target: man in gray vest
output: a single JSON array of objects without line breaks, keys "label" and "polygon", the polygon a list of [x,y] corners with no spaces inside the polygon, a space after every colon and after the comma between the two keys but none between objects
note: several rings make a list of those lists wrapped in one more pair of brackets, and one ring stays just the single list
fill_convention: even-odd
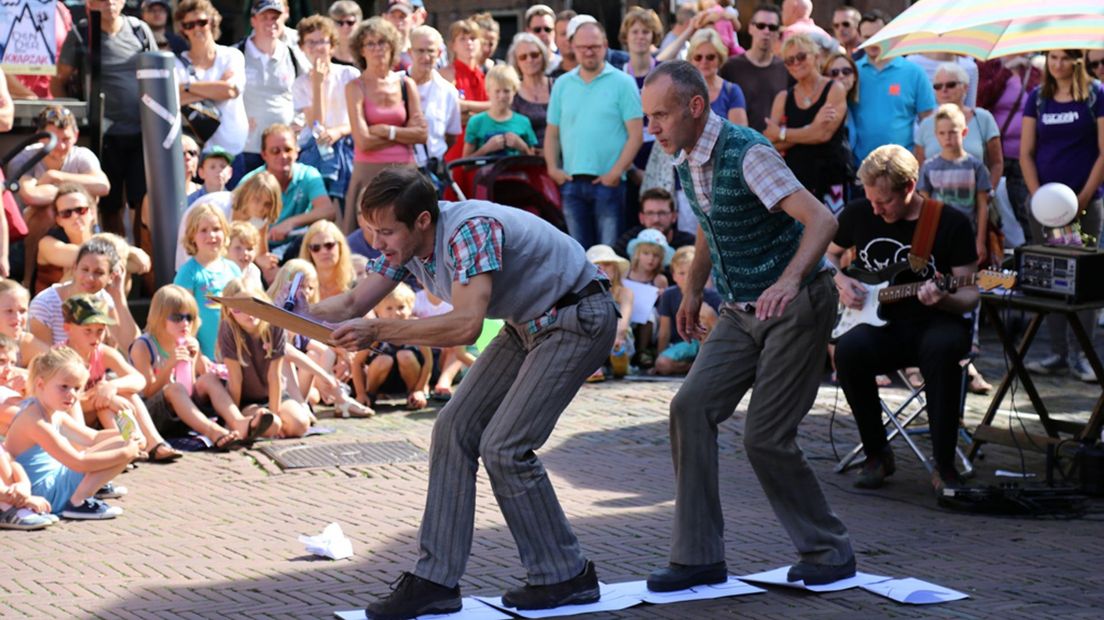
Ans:
[{"label": "man in gray vest", "polygon": [[854,575],[854,557],[845,526],[832,512],[796,441],[797,427],[814,402],[823,371],[828,337],[836,314],[837,296],[823,255],[837,228],[833,215],[800,185],[771,144],[755,130],[734,125],[710,112],[708,89],[698,70],[684,60],[660,64],[645,80],[642,104],[658,146],[673,155],[680,179],[699,224],[695,255],[676,319],[678,330],[686,341],[702,338],[699,316],[703,289],[711,271],[724,301],[719,319],[670,406],[670,431],[676,478],[676,503],[669,565],[653,572],[646,583],[652,591],[673,591],[727,580],[718,474],[717,430],[754,384],[745,422],[743,447],[774,511],[799,552],[800,561],[789,569],[788,579],[811,585],[828,583]]},{"label": "man in gray vest", "polygon": [[427,502],[419,534],[420,558],[412,572],[403,574],[390,595],[366,607],[367,618],[403,618],[461,610],[459,586],[472,543],[478,460],[482,458],[498,502],[528,572],[527,585],[505,592],[504,604],[521,609],[539,609],[598,601],[599,591],[594,565],[584,557],[535,451],[546,442],[558,418],[588,376],[610,355],[618,317],[605,283],[577,243],[550,224],[521,210],[481,201],[438,204],[434,186],[417,170],[393,168],[379,174],[365,190],[359,206],[381,256],[369,263],[370,274],[351,291],[310,307],[309,314],[331,322],[364,315],[410,273],[416,276],[428,291],[454,305],[451,313],[414,321],[352,318],[339,325],[332,334],[337,345],[350,350],[364,349],[379,341],[440,347],[474,343],[486,317],[503,318],[507,325],[479,357],[435,423],[430,454]]}]

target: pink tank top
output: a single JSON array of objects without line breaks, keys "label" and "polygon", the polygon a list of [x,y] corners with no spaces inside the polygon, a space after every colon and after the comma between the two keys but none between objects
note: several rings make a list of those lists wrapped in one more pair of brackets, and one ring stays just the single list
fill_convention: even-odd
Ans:
[{"label": "pink tank top", "polygon": [[[389,164],[400,164],[411,163],[415,162],[412,145],[395,144],[383,149],[372,151],[355,150],[354,161],[358,163]],[[407,119],[406,103],[401,99],[393,106],[385,107],[378,106],[369,100],[365,93],[363,108],[364,117],[368,125],[384,124],[399,127],[405,126]],[[363,84],[358,80],[359,85],[363,92]]]}]

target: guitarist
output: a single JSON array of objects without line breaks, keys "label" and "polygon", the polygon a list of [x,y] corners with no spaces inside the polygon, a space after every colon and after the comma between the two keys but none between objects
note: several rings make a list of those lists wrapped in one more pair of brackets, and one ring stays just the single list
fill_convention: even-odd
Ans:
[{"label": "guitarist", "polygon": [[[968,316],[980,301],[976,286],[963,286],[953,291],[932,281],[938,275],[969,276],[977,271],[977,254],[970,222],[964,215],[916,193],[919,164],[910,152],[896,144],[878,147],[863,162],[858,173],[867,199],[853,201],[840,213],[838,231],[828,249],[828,259],[838,267],[845,252],[854,247],[853,266],[869,272],[891,272],[901,269],[893,284],[927,280],[915,297],[883,306],[881,316],[889,322],[885,326],[859,325],[839,337],[835,355],[839,383],[850,406],[860,432],[866,459],[855,486],[862,488],[879,488],[895,470],[894,455],[886,439],[875,376],[908,366],[919,366],[926,383],[925,388],[936,469],[931,480],[938,493],[944,486],[962,483],[954,463],[960,411],[961,360],[967,355],[971,344],[972,322]],[[844,306],[862,308],[867,290],[855,279],[839,271],[833,276]]]}]

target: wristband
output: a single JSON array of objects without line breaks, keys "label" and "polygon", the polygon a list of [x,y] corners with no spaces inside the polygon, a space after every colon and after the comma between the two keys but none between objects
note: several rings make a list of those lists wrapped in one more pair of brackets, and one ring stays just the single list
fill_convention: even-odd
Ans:
[{"label": "wristband", "polygon": [[786,140],[787,128],[784,124],[780,129],[779,134],[779,140],[783,142]]},{"label": "wristband", "polygon": [[389,126],[389,140],[391,141],[395,141],[396,133],[396,127],[394,126]]},{"label": "wristband", "polygon": [[186,93],[190,93],[190,82],[185,82],[184,86],[184,90]]}]

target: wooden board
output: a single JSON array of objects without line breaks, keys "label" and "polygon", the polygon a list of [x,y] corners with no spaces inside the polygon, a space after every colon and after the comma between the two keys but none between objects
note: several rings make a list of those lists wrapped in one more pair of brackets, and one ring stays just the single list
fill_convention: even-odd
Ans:
[{"label": "wooden board", "polygon": [[210,296],[209,299],[230,308],[238,310],[293,333],[305,336],[330,345],[334,344],[332,337],[332,328],[325,324],[283,309],[263,300],[250,297],[224,297]]}]

